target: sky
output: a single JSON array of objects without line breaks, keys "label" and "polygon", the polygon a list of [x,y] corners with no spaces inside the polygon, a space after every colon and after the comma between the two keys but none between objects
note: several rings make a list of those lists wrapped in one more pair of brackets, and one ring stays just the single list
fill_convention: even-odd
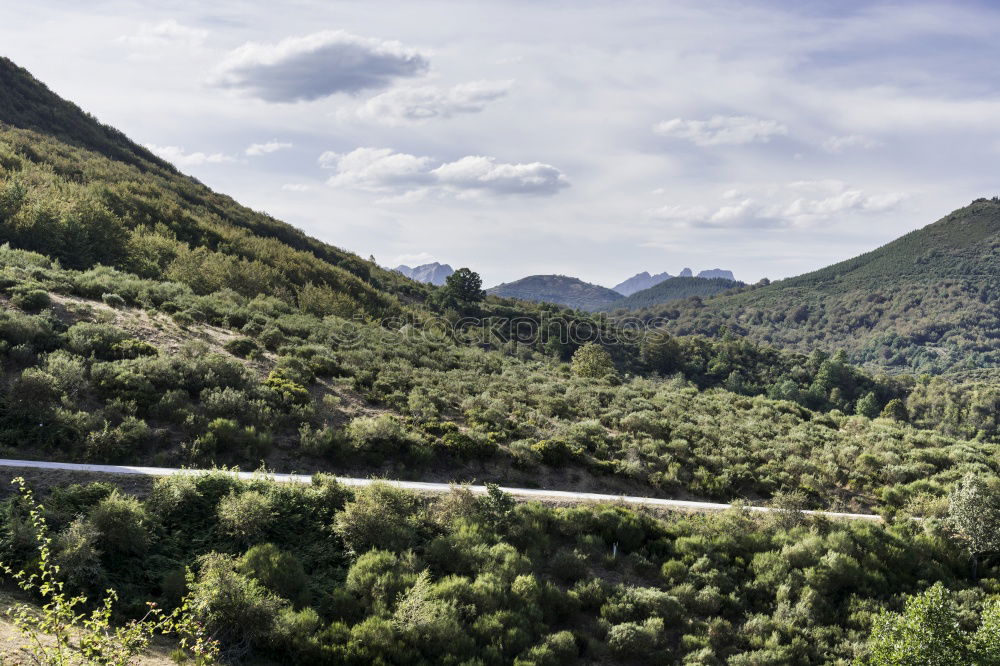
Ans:
[{"label": "sky", "polygon": [[1000,148],[999,5],[965,2],[725,2],[344,0],[214,1],[34,0],[3,13],[0,50],[56,91],[210,186],[323,240],[389,266],[437,261],[475,269],[488,286],[533,274],[565,274],[610,287],[635,273],[725,268],[746,282],[797,275],[870,250],[980,197],[996,195]]}]

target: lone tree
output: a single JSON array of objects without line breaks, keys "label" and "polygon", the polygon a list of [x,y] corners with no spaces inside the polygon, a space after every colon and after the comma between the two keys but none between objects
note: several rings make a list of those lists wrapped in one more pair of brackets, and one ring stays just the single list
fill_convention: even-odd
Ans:
[{"label": "lone tree", "polygon": [[479,274],[468,268],[460,268],[446,278],[446,283],[443,288],[445,294],[462,303],[472,303],[482,301],[484,297],[484,293],[482,289],[482,280]]},{"label": "lone tree", "polygon": [[978,562],[980,555],[1000,550],[1000,492],[997,488],[989,486],[980,476],[969,473],[954,488],[949,499],[949,519],[953,528],[971,554],[971,573],[973,580],[977,577]]},{"label": "lone tree", "polygon": [[590,378],[601,378],[611,374],[615,374],[615,368],[609,353],[600,345],[593,343],[588,343],[577,349],[572,358],[572,371],[576,376]]}]

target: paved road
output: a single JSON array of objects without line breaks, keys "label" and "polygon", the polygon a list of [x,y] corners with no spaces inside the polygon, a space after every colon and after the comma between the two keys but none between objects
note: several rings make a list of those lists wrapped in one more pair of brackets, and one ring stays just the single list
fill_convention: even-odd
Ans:
[{"label": "paved road", "polygon": [[[606,502],[697,511],[720,511],[730,508],[729,504],[581,492],[501,487],[503,491],[520,498],[574,502]],[[208,473],[209,470],[71,463],[0,459],[0,468],[42,469],[124,475],[161,476]],[[404,489],[435,493],[448,492],[452,486],[446,483],[379,480],[385,483]],[[812,511],[802,513],[840,519],[865,520],[882,520],[878,515]],[[294,474],[268,474],[267,478],[275,482],[309,484],[312,476]],[[336,477],[339,482],[348,486],[367,486],[376,481],[371,479]],[[255,472],[231,472],[242,479],[260,478],[260,474]],[[472,492],[481,494],[486,492],[485,486],[467,486]],[[770,512],[775,510],[768,507],[748,506],[751,511]]]}]

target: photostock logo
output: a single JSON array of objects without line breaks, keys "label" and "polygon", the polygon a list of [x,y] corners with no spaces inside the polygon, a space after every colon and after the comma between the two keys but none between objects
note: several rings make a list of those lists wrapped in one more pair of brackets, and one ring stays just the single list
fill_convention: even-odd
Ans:
[{"label": "photostock logo", "polygon": [[353,320],[330,320],[334,325],[331,343],[340,348],[350,349],[360,346],[364,338],[370,336],[373,325],[386,332],[393,332],[411,341],[442,342],[446,341],[489,349],[496,349],[512,343],[536,348],[545,345],[567,348],[577,347],[590,343],[612,346],[640,344],[645,336],[662,331],[669,320],[663,317],[647,319],[638,317],[600,318],[592,320],[578,319],[556,314],[544,314],[539,317],[469,317],[451,318],[438,315],[396,317],[377,319],[356,315]]}]

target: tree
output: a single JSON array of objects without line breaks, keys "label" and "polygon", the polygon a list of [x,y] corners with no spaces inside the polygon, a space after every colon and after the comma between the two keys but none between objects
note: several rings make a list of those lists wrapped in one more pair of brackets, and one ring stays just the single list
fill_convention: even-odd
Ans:
[{"label": "tree", "polygon": [[1000,645],[991,634],[995,631],[997,616],[997,601],[990,602],[984,611],[981,628],[975,634],[962,630],[953,595],[939,582],[921,594],[908,598],[903,613],[883,612],[875,618],[869,646],[868,660],[855,662],[876,666],[950,666],[962,664],[995,664],[1000,657]]},{"label": "tree", "polygon": [[475,303],[483,300],[482,281],[480,275],[468,268],[460,268],[447,278],[443,290],[446,297],[450,297],[461,303]]},{"label": "tree", "polygon": [[855,406],[855,414],[869,418],[876,418],[880,412],[878,402],[874,392],[870,392],[858,400]]},{"label": "tree", "polygon": [[941,584],[936,584],[920,595],[908,598],[903,613],[882,612],[874,621],[870,647],[869,663],[875,666],[902,666],[922,664],[937,664],[944,665],[965,663],[965,641],[961,631],[951,595]]},{"label": "tree", "polygon": [[909,413],[904,403],[899,398],[894,398],[888,403],[882,411],[880,416],[883,418],[888,418],[902,422],[909,422]]},{"label": "tree", "polygon": [[1000,492],[988,485],[983,479],[970,472],[954,488],[949,499],[949,520],[971,555],[971,576],[976,579],[979,555],[1000,550]]},{"label": "tree", "polygon": [[664,331],[655,331],[644,336],[640,344],[640,359],[648,368],[663,375],[682,370],[684,358],[683,352],[677,340]]},{"label": "tree", "polygon": [[599,345],[594,343],[587,343],[579,348],[572,357],[572,369],[574,374],[580,377],[591,378],[601,378],[607,375],[615,373],[615,368],[611,358],[607,351]]}]

